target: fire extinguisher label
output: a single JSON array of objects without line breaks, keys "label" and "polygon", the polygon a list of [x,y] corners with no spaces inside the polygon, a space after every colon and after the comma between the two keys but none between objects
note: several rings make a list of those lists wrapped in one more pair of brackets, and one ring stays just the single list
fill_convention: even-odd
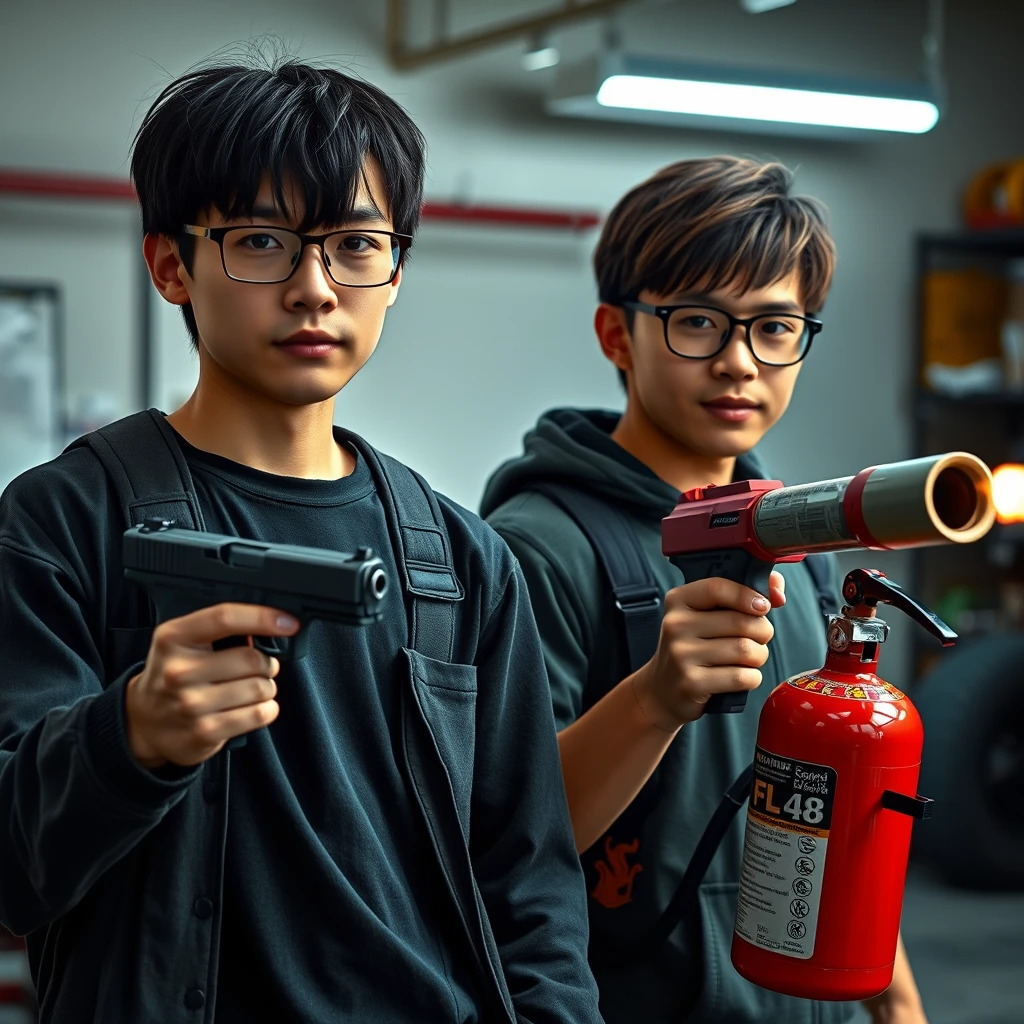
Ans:
[{"label": "fire extinguisher label", "polygon": [[755,946],[804,960],[813,956],[821,892],[837,776],[834,768],[780,756],[756,747],[752,788],[748,807],[744,851],[735,928],[738,935]]}]

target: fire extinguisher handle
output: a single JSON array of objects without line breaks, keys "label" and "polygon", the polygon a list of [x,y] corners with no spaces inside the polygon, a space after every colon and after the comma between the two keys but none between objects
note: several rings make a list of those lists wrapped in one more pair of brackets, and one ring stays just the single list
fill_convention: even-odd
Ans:
[{"label": "fire extinguisher handle", "polygon": [[[769,597],[769,578],[776,562],[757,558],[741,547],[720,550],[684,553],[670,556],[671,563],[681,570],[687,583],[713,577],[725,578],[749,587],[765,597]],[[742,713],[746,707],[747,691],[713,694],[706,703],[704,714]]]},{"label": "fire extinguisher handle", "polygon": [[932,809],[934,803],[932,799],[918,795],[910,796],[890,790],[884,790],[881,797],[881,803],[883,807],[914,818],[918,820],[923,820],[931,817]]},{"label": "fire extinguisher handle", "polygon": [[843,582],[843,596],[850,607],[863,606],[870,609],[883,602],[902,611],[938,639],[943,646],[953,646],[958,638],[956,633],[931,610],[911,597],[894,581],[890,580],[879,570],[859,568],[848,573]]}]

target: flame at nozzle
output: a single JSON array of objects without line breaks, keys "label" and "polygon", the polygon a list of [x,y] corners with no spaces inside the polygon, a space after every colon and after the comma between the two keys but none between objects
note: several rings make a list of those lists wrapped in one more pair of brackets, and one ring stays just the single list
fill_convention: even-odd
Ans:
[{"label": "flame at nozzle", "polygon": [[1005,524],[1024,522],[1024,465],[1009,463],[998,466],[993,472],[993,481],[992,494],[998,523]]}]

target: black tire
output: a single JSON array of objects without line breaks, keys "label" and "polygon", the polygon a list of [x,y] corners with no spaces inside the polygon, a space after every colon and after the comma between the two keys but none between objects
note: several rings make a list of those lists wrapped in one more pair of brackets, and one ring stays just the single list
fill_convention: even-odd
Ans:
[{"label": "black tire", "polygon": [[935,800],[932,818],[914,825],[914,850],[933,865],[950,884],[972,889],[1024,889],[1024,634],[991,634],[962,643],[916,686],[911,698],[921,714],[924,727],[924,749],[919,793]]}]

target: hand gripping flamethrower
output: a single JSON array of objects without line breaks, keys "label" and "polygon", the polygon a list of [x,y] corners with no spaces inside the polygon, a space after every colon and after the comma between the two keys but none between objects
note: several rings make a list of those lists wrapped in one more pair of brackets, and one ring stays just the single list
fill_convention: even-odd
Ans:
[{"label": "hand gripping flamethrower", "polygon": [[[977,457],[961,451],[867,468],[854,476],[787,487],[777,480],[748,480],[721,486],[710,485],[685,492],[673,512],[662,521],[662,550],[690,582],[709,577],[725,577],[768,595],[769,576],[776,563],[801,561],[809,553],[858,549],[893,550],[951,543],[969,543],[984,537],[995,521],[990,469]],[[747,693],[714,694],[707,704],[705,713],[743,712]]]}]

